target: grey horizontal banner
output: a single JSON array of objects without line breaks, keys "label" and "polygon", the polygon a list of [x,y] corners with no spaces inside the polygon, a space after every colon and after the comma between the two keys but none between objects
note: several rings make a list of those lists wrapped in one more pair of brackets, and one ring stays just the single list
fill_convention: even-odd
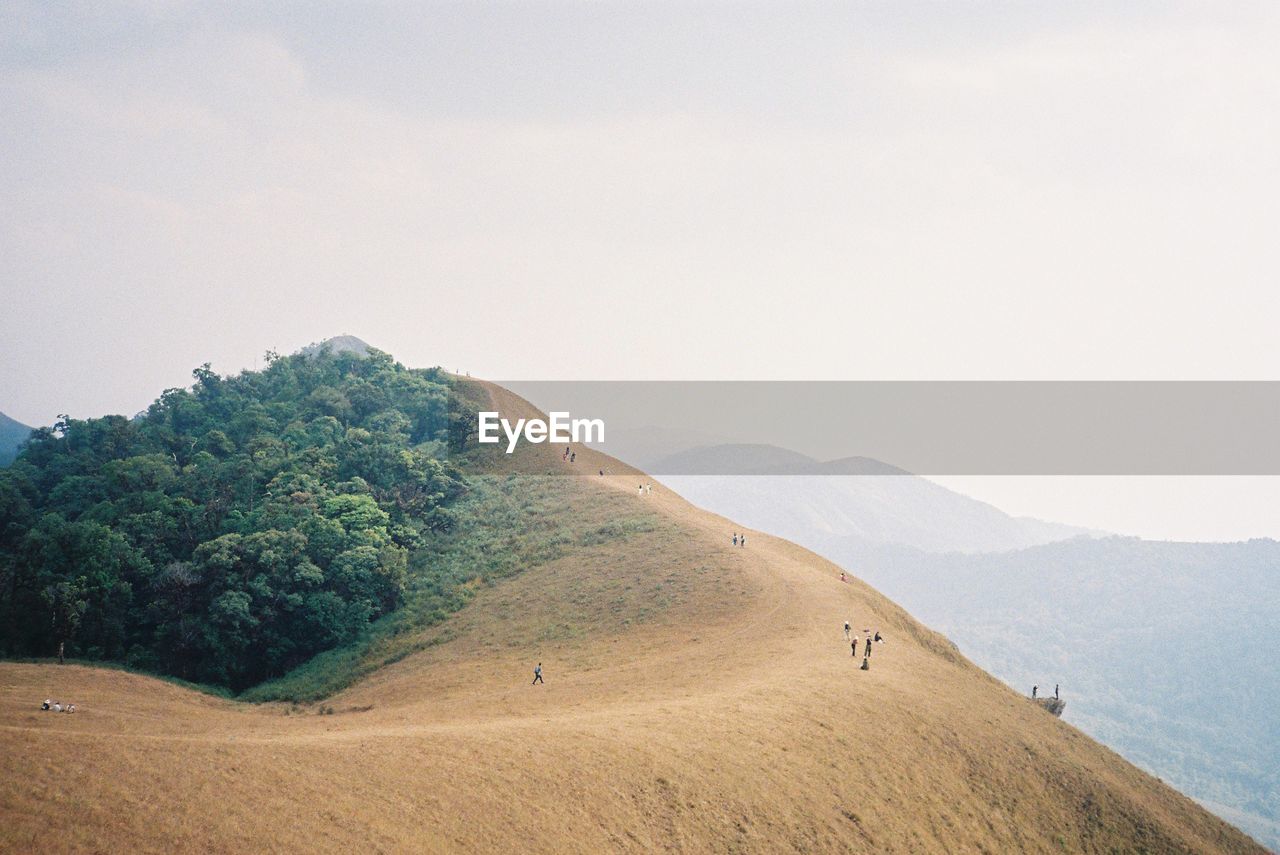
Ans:
[{"label": "grey horizontal banner", "polygon": [[590,445],[654,474],[845,475],[912,473],[926,475],[1280,475],[1280,382],[914,381],[787,382],[779,381],[708,382],[692,381],[517,381],[502,384],[546,412],[556,411],[604,423],[604,440]]}]

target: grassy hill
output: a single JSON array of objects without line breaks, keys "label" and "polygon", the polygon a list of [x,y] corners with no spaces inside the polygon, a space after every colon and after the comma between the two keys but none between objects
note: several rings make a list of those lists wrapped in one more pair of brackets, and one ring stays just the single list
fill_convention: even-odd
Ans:
[{"label": "grassy hill", "polygon": [[[998,682],[960,656],[953,646],[865,584],[840,582],[838,567],[791,543],[751,531],[746,548],[730,546],[728,534],[741,525],[695,508],[659,484],[651,495],[636,495],[645,476],[585,448],[571,465],[554,449],[533,446],[517,455],[468,459],[462,469],[489,484],[470,514],[477,530],[440,550],[454,567],[483,569],[466,584],[467,607],[401,623],[359,654],[360,678],[318,704],[237,703],[136,674],[71,665],[0,663],[0,848],[94,850],[351,850],[595,852],[604,851],[990,851],[1259,852],[1248,837]],[[885,633],[868,671],[859,671],[839,628],[845,620]],[[526,403],[488,386],[504,415],[529,414]],[[38,702],[51,696],[80,705],[76,715],[41,713]],[[531,687],[531,668],[542,662],[547,684]]]}]

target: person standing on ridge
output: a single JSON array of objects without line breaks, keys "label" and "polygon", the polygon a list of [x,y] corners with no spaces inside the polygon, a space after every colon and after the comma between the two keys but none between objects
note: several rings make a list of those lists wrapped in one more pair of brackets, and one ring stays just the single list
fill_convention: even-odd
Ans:
[{"label": "person standing on ridge", "polygon": [[1054,692],[1054,696],[1055,700],[1060,698],[1059,697],[1059,685],[1055,684]]},{"label": "person standing on ridge", "polygon": [[1031,696],[1033,700],[1036,699],[1038,691],[1038,685],[1033,685],[1032,693]]},{"label": "person standing on ridge", "polygon": [[531,685],[541,683],[545,684],[543,680],[542,675],[541,663],[539,662],[534,670],[534,679]]}]

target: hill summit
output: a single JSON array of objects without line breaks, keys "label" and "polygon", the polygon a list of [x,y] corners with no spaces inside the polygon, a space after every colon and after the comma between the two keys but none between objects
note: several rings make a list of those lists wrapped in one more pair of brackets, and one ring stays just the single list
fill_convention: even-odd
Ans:
[{"label": "hill summit", "polygon": [[347,334],[341,334],[303,347],[299,353],[305,356],[314,356],[326,350],[334,355],[345,353],[351,353],[361,357],[367,357],[373,348],[366,342],[355,336]]}]

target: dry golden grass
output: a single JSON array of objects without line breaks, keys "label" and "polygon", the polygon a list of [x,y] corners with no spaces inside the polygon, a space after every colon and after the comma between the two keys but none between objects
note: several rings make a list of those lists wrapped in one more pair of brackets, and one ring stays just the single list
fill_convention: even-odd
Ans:
[{"label": "dry golden grass", "polygon": [[[579,453],[573,496],[628,494],[657,512],[666,523],[621,542],[582,550],[479,593],[469,607],[434,629],[441,642],[384,669],[327,702],[333,715],[279,705],[247,706],[210,698],[144,676],[75,666],[0,664],[0,848],[9,851],[254,851],[297,850],[602,852],[614,850],[947,852],[1174,852],[1263,851],[1247,837],[971,665],[946,642],[860,582],[840,583],[839,569],[797,546],[752,531],[745,550],[728,544],[733,523],[692,507],[656,484],[653,496],[636,497],[637,473],[587,450]],[[839,628],[845,619],[886,633],[868,671],[859,671]],[[566,466],[552,449],[540,449],[520,460],[538,472]],[[50,695],[80,705],[75,716],[40,713],[37,704]],[[543,662],[547,685],[530,686],[532,665]],[[523,403],[493,389],[504,411]]]}]

